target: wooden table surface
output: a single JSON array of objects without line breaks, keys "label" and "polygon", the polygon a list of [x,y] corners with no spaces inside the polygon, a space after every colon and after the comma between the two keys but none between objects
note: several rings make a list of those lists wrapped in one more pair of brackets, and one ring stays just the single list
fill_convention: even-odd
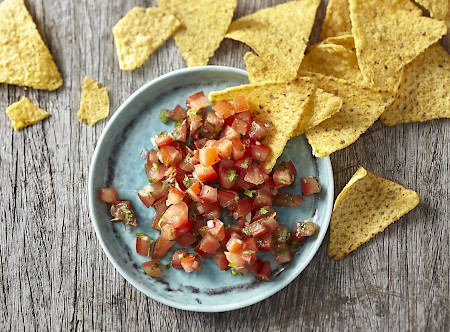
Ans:
[{"label": "wooden table surface", "polygon": [[[103,121],[92,128],[78,122],[76,115],[80,101],[80,94],[83,77],[87,75],[97,79],[110,89],[112,112],[134,91],[153,78],[185,66],[173,41],[166,43],[139,69],[131,73],[120,71],[110,29],[133,6],[154,6],[156,1],[130,0],[93,1],[81,0],[71,1],[27,0],[27,5],[64,78],[64,86],[55,92],[47,92],[0,84],[0,109],[4,110],[25,95],[52,114],[48,120],[15,133],[4,111],[0,112],[0,331],[73,331],[105,330],[110,331],[259,331],[352,330],[388,331],[450,330],[449,293],[449,235],[450,121],[444,120],[387,127],[377,123],[353,145],[331,155],[337,194],[360,165],[381,176],[391,179],[419,192],[422,202],[417,208],[371,241],[342,261],[336,262],[326,256],[327,237],[313,260],[300,276],[283,290],[266,300],[242,310],[216,314],[194,313],[170,308],[147,297],[128,284],[107,259],[98,242],[88,212],[87,185],[89,165],[97,141],[107,122]],[[226,39],[209,63],[244,68],[243,56],[248,47]],[[266,0],[241,0],[235,17],[286,1]],[[316,42],[325,11],[326,1],[321,4],[313,38]],[[448,35],[443,43],[450,46]]]}]

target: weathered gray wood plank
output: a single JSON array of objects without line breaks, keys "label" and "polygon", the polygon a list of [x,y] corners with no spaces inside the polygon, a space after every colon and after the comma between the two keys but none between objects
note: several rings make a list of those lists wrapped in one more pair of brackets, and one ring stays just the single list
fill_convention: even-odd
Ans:
[{"label": "weathered gray wood plank", "polygon": [[[69,1],[27,0],[26,3],[65,78],[64,87],[55,92],[45,92],[0,84],[0,109],[4,109],[24,94],[52,114],[50,119],[18,133],[13,132],[5,113],[0,112],[0,316],[0,331],[46,330],[57,331],[78,330],[145,331],[237,331],[370,330],[450,330],[449,296],[449,234],[450,120],[386,127],[378,123],[350,147],[332,155],[337,193],[361,164],[372,171],[418,191],[422,199],[420,206],[340,263],[327,259],[325,242],[307,269],[291,284],[277,294],[258,304],[238,311],[214,314],[190,313],[167,307],[148,298],[129,285],[112,266],[102,251],[89,218],[87,203],[87,178],[90,160],[97,140],[105,125],[105,121],[92,128],[79,124],[76,118],[82,80],[85,74],[97,79],[110,89],[111,102],[113,111],[134,91],[148,81],[166,72],[185,67],[173,40],[166,43],[139,70],[129,73],[119,71],[111,31],[113,26],[132,6],[154,6],[156,1]],[[242,57],[248,47],[226,39],[209,63],[244,68]],[[246,0],[240,2],[236,17],[283,2],[274,0]],[[313,37],[316,41],[325,9],[323,0]],[[444,43],[450,50],[450,39],[447,35]]]}]

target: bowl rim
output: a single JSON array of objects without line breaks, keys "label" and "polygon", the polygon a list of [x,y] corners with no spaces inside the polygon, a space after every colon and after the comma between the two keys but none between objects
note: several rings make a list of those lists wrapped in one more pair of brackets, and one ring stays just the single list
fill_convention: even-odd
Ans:
[{"label": "bowl rim", "polygon": [[95,201],[94,174],[95,165],[101,152],[101,147],[109,130],[115,122],[133,100],[154,86],[163,81],[196,72],[221,72],[234,73],[248,77],[248,73],[244,70],[232,67],[222,66],[200,66],[198,67],[184,68],[172,71],[151,80],[131,94],[119,107],[110,118],[97,141],[90,165],[88,179],[88,201],[90,218],[94,227],[98,241],[109,260],[122,277],[126,279],[130,284],[145,295],[154,300],[174,308],[190,311],[201,312],[222,312],[240,309],[260,302],[270,297],[283,289],[299,276],[308,265],[316,254],[323,242],[329,226],[333,204],[334,196],[334,180],[331,162],[329,157],[321,158],[315,158],[321,161],[329,178],[329,183],[327,183],[327,195],[324,200],[326,208],[323,212],[322,220],[326,230],[318,234],[310,253],[301,263],[297,268],[293,270],[283,282],[275,283],[270,290],[239,302],[239,304],[234,303],[226,304],[204,306],[180,303],[168,299],[155,293],[151,293],[148,288],[144,287],[140,283],[135,281],[132,275],[125,268],[124,269],[107,248],[105,240],[99,226],[99,222],[95,216]]}]

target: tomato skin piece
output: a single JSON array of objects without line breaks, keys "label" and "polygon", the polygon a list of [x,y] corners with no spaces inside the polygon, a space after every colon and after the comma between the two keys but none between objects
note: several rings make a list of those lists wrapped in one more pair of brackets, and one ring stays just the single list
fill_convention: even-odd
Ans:
[{"label": "tomato skin piece", "polygon": [[302,204],[305,200],[302,196],[287,193],[283,193],[279,192],[275,197],[273,201],[273,204],[279,206],[285,206],[294,208]]},{"label": "tomato skin piece", "polygon": [[303,195],[309,195],[313,194],[318,193],[322,190],[321,189],[316,179],[312,177],[309,177],[305,178],[301,178],[300,181],[302,188]]},{"label": "tomato skin piece", "polygon": [[176,238],[175,240],[180,246],[184,248],[189,246],[197,242],[197,238],[190,232],[188,232]]},{"label": "tomato skin piece", "polygon": [[169,118],[175,121],[180,121],[186,119],[187,115],[187,111],[183,107],[178,104],[174,107],[174,108],[169,114]]},{"label": "tomato skin piece", "polygon": [[220,244],[218,240],[213,236],[211,234],[207,233],[199,243],[198,245],[198,249],[203,252],[211,254],[214,254],[220,246]]},{"label": "tomato skin piece", "polygon": [[181,260],[181,264],[185,272],[189,273],[198,271],[202,269],[202,264],[200,260],[199,255],[192,255],[192,254],[185,257]]},{"label": "tomato skin piece", "polygon": [[154,246],[152,256],[153,259],[160,259],[166,256],[168,252],[172,247],[174,243],[174,241],[165,239],[163,236],[159,236],[156,240]]},{"label": "tomato skin piece", "polygon": [[153,243],[153,239],[149,236],[145,235],[146,236],[137,236],[136,239],[136,252],[140,255],[147,256],[151,256],[151,244]]},{"label": "tomato skin piece", "polygon": [[246,96],[239,96],[234,99],[234,103],[233,103],[235,110],[236,113],[240,113],[242,112],[249,111],[250,107],[247,100]]},{"label": "tomato skin piece", "polygon": [[224,100],[217,102],[212,108],[218,117],[224,119],[225,119],[235,114],[234,106],[226,100]]},{"label": "tomato skin piece", "polygon": [[229,263],[225,255],[223,250],[219,251],[218,251],[214,254],[213,259],[214,264],[216,264],[222,272],[228,268],[228,266]]},{"label": "tomato skin piece", "polygon": [[161,265],[159,261],[160,260],[153,260],[145,262],[142,265],[143,268],[145,273],[150,276],[155,277],[162,277],[162,272]]},{"label": "tomato skin piece", "polygon": [[187,250],[183,249],[177,249],[172,256],[171,263],[172,267],[178,269],[182,269],[181,261],[182,259],[183,258],[188,255],[188,254]]},{"label": "tomato skin piece", "polygon": [[188,207],[185,202],[180,202],[180,203],[172,205],[165,211],[159,222],[161,228],[165,224],[173,226],[175,229],[181,227],[189,222],[188,217]]},{"label": "tomato skin piece", "polygon": [[99,189],[99,199],[103,202],[109,204],[115,204],[118,202],[115,188],[103,188]]}]

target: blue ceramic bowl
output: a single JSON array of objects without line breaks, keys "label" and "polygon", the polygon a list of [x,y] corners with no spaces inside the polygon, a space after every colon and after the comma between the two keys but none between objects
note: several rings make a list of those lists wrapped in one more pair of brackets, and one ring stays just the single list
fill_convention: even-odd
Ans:
[{"label": "blue ceramic bowl", "polygon": [[[300,189],[299,178],[306,176],[317,176],[323,191],[319,194],[306,197],[306,202],[295,209],[281,207],[276,209],[279,215],[279,220],[294,230],[296,221],[309,219],[320,225],[320,233],[306,242],[290,264],[279,268],[272,259],[273,279],[268,282],[259,282],[250,274],[246,276],[232,276],[229,271],[220,271],[211,260],[204,262],[203,270],[199,273],[186,274],[183,270],[169,269],[160,280],[143,274],[142,263],[150,259],[135,253],[135,232],[144,232],[156,238],[159,233],[149,227],[155,212],[153,208],[147,209],[140,201],[135,191],[148,183],[143,168],[145,161],[141,156],[142,150],[152,148],[150,138],[164,130],[170,131],[172,126],[163,124],[159,119],[160,111],[165,108],[170,109],[177,104],[183,105],[187,96],[202,90],[207,94],[212,91],[247,83],[248,79],[245,71],[233,68],[214,66],[206,66],[178,70],[162,76],[148,83],[134,93],[115,113],[108,123],[99,140],[92,160],[89,177],[89,205],[90,213],[97,236],[104,251],[117,270],[136,288],[151,298],[167,305],[185,310],[208,312],[219,312],[237,309],[259,302],[278,292],[296,278],[305,268],[314,256],[321,244],[327,230],[332,209],[333,193],[333,175],[329,158],[318,159],[312,156],[310,147],[304,137],[298,137],[290,141],[279,160],[294,160],[298,174],[295,188],[290,189],[298,193]],[[130,199],[138,218],[139,225],[136,230],[127,231],[122,223],[110,223],[109,207],[98,199],[98,190],[103,187],[115,187],[120,199]],[[169,257],[165,257],[164,263],[169,263]]]}]

